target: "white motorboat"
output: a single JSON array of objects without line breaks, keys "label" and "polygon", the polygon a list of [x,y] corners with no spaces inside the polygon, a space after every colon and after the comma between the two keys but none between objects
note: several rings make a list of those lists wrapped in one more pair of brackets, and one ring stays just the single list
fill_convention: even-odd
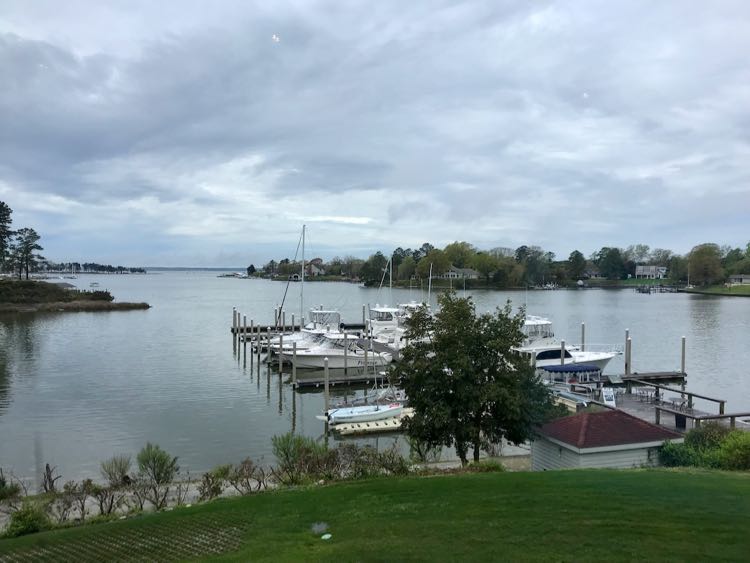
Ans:
[{"label": "white motorboat", "polygon": [[525,336],[524,345],[514,349],[517,351],[530,356],[533,364],[539,368],[546,366],[570,364],[588,364],[596,366],[600,370],[604,369],[611,359],[619,353],[614,349],[594,351],[590,349],[592,345],[586,345],[590,350],[583,350],[578,345],[566,344],[563,351],[562,342],[555,339],[551,321],[543,317],[533,316],[527,316],[524,323],[523,330]]},{"label": "white motorboat", "polygon": [[[284,333],[283,338],[283,343],[284,351],[291,353],[295,342],[296,342],[298,351],[311,348],[321,343],[323,337],[330,334],[342,334],[339,329],[341,322],[340,312],[332,310],[326,310],[320,309],[313,309],[309,310],[310,320],[299,332]],[[282,338],[278,336],[271,339],[269,346],[271,354],[277,354],[282,343]]]},{"label": "white motorboat", "polygon": [[368,422],[398,417],[402,414],[403,406],[401,403],[392,403],[385,405],[369,405],[330,409],[318,418],[322,420],[326,420],[331,425],[350,423]]},{"label": "white motorboat", "polygon": [[[333,369],[373,367],[382,367],[392,363],[393,357],[390,353],[382,352],[368,352],[356,346],[352,346],[344,352],[344,348],[336,348],[324,346],[318,346],[307,350],[297,351],[296,364],[298,368],[323,369],[327,358],[329,368]],[[284,362],[289,364],[293,362],[292,354],[285,350],[281,355]]]}]

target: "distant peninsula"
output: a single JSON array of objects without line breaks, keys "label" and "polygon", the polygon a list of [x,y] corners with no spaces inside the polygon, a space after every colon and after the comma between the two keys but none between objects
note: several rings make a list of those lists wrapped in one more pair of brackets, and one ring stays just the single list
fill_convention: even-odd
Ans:
[{"label": "distant peninsula", "polygon": [[0,313],[22,312],[63,311],[104,311],[149,309],[150,305],[146,303],[113,302],[113,296],[107,291],[96,290],[92,291],[79,290],[62,284],[50,283],[44,281],[30,280],[5,279],[0,281]]}]

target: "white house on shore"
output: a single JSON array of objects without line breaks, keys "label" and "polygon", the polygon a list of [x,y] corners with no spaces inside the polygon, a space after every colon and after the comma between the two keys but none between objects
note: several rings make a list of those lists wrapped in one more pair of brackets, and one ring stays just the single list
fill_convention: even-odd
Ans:
[{"label": "white house on shore", "polygon": [[750,274],[737,274],[735,275],[730,275],[728,280],[730,284],[746,285],[750,284]]},{"label": "white house on shore", "polygon": [[667,274],[667,268],[662,266],[650,265],[636,265],[635,274],[635,278],[656,279],[662,279],[666,278]]},{"label": "white house on shore", "polygon": [[481,274],[477,271],[470,268],[458,268],[452,265],[449,270],[442,275],[441,278],[446,279],[479,279]]},{"label": "white house on shore", "polygon": [[584,412],[552,421],[541,428],[539,435],[532,443],[531,453],[532,469],[536,471],[575,468],[628,468],[659,465],[658,453],[665,440],[681,443],[684,439],[681,434],[650,423],[617,409],[598,412]]}]

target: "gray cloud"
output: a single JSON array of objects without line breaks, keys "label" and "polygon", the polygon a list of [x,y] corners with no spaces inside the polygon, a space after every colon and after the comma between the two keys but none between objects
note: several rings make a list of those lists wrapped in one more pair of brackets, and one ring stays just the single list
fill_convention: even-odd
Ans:
[{"label": "gray cloud", "polygon": [[490,2],[421,4],[372,3],[273,5],[225,2],[207,15],[201,2],[167,4],[71,3],[65,15],[48,3],[9,2],[0,21],[0,198],[43,233],[47,246],[66,259],[66,231],[96,227],[100,247],[108,241],[124,256],[163,257],[166,251],[203,260],[213,248],[239,247],[249,237],[271,246],[280,244],[272,225],[311,219],[325,248],[356,251],[464,239],[486,246],[540,244],[564,256],[575,247],[587,253],[604,244],[643,242],[684,251],[707,237],[720,243],[742,244],[749,235],[740,217],[750,212],[747,165],[750,81],[744,54],[750,49],[750,11],[743,2],[686,8],[677,2],[627,4]]}]

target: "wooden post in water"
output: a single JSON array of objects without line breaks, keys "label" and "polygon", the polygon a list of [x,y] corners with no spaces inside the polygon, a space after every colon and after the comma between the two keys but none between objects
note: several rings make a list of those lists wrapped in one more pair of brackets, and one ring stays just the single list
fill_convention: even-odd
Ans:
[{"label": "wooden post in water", "polygon": [[295,331],[295,316],[296,315],[292,314],[291,319],[291,332],[294,333]]},{"label": "wooden post in water", "polygon": [[293,353],[292,354],[292,383],[293,391],[296,386],[297,378],[297,342],[293,341],[292,349]]},{"label": "wooden post in water", "polygon": [[364,369],[363,371],[364,375],[367,375],[368,355],[368,348],[367,343],[364,348]]},{"label": "wooden post in water", "polygon": [[283,331],[282,331],[279,336],[280,341],[279,344],[279,375],[281,375],[283,371],[283,335],[284,335]]},{"label": "wooden post in water", "polygon": [[561,340],[561,356],[560,360],[561,365],[564,365],[565,363],[565,340]]},{"label": "wooden post in water", "polygon": [[251,318],[249,332],[246,332],[245,335],[246,341],[249,337],[250,338],[251,346],[251,352],[250,356],[251,364],[251,369],[253,365],[254,350],[253,347],[253,341],[252,337],[254,332],[254,320],[252,319]]},{"label": "wooden post in water", "polygon": [[261,347],[261,329],[260,322],[257,327],[257,336],[255,340],[255,343],[257,355],[257,360],[258,370],[260,369]]},{"label": "wooden post in water", "polygon": [[286,330],[286,326],[285,311],[282,311],[282,333]]},{"label": "wooden post in water", "polygon": [[326,413],[329,409],[330,398],[329,395],[329,361],[327,357],[324,360],[324,406]]},{"label": "wooden post in water", "polygon": [[629,329],[625,328],[625,338],[624,361],[625,366],[624,370],[626,375],[630,373],[630,367],[628,355]]},{"label": "wooden post in water", "polygon": [[581,351],[585,351],[585,322],[581,322]]},{"label": "wooden post in water", "polygon": [[343,333],[344,337],[344,375],[348,375],[348,336],[346,332]]},{"label": "wooden post in water", "polygon": [[632,340],[629,336],[626,341],[625,362],[625,371],[626,375],[631,375],[632,365],[631,361],[632,359]]},{"label": "wooden post in water", "polygon": [[233,348],[233,352],[236,352],[236,340],[237,318],[237,312],[235,307],[233,307],[232,310],[232,336]]},{"label": "wooden post in water", "polygon": [[246,315],[243,315],[243,338],[242,336],[243,342],[243,367],[247,366],[246,365],[247,355],[247,320]]},{"label": "wooden post in water", "polygon": [[363,303],[362,308],[362,322],[363,326],[366,325],[366,307]]},{"label": "wooden post in water", "polygon": [[[686,337],[682,335],[681,340],[681,373],[682,377],[681,386],[682,391],[684,392],[686,387],[685,375],[686,371]],[[681,394],[681,398],[684,399],[684,394]],[[692,404],[688,406],[692,409]]]}]

